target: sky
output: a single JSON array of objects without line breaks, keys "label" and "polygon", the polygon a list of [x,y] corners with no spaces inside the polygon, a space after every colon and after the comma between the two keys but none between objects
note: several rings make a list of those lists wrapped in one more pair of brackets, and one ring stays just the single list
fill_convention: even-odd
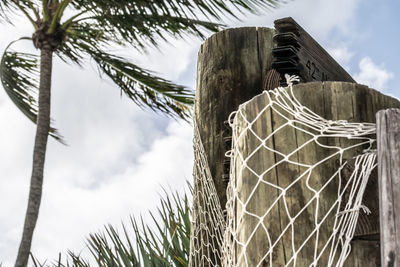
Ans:
[{"label": "sky", "polygon": [[[147,210],[156,210],[162,186],[181,192],[186,191],[186,181],[191,181],[193,161],[192,144],[193,129],[189,123],[173,120],[149,110],[142,110],[120,93],[119,89],[108,80],[101,80],[94,66],[88,62],[83,69],[55,60],[53,72],[52,115],[57,127],[68,142],[68,146],[63,146],[50,138],[46,159],[43,200],[32,246],[32,253],[40,260],[57,258],[59,252],[70,250],[77,252],[85,250],[85,238],[91,233],[100,231],[105,224],[119,225],[123,221],[128,222],[130,215],[146,214]],[[400,2],[396,0],[292,0],[275,10],[264,11],[259,15],[247,15],[240,21],[226,21],[228,27],[255,26],[272,27],[274,19],[291,16],[319,42],[358,82],[399,98],[400,66],[397,62],[399,58],[397,47],[400,40],[398,32]],[[0,90],[0,261],[6,267],[14,262],[22,230],[28,192],[35,127],[10,101],[4,91]],[[161,44],[160,49],[150,49],[148,55],[140,54],[132,50],[124,50],[124,54],[140,65],[157,72],[163,77],[195,89],[197,52],[203,41],[195,38],[184,40],[170,40]],[[0,54],[9,42],[23,35],[31,34],[30,26],[24,21],[15,18],[15,27],[0,24]],[[30,42],[14,46],[17,51],[33,51]]]}]

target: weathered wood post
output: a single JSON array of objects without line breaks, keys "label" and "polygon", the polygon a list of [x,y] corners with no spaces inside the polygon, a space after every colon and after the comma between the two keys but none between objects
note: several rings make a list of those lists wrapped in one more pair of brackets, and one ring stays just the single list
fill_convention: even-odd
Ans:
[{"label": "weathered wood post", "polygon": [[[226,188],[229,163],[224,153],[229,149],[229,130],[224,123],[230,114],[237,109],[239,105],[265,90],[276,88],[279,84],[279,78],[275,77],[278,72],[282,77],[285,73],[299,75],[302,82],[323,81],[335,81],[354,82],[352,77],[302,28],[290,17],[275,21],[275,29],[260,27],[249,27],[230,29],[225,30],[213,35],[202,44],[198,56],[195,113],[195,117],[206,152],[210,168],[220,200],[223,209],[226,205]],[[272,69],[277,70],[267,75]]]},{"label": "weathered wood post", "polygon": [[400,109],[389,109],[380,111],[376,114],[377,120],[378,163],[379,181],[380,226],[381,234],[381,258],[382,266],[393,267],[400,267]]},{"label": "weathered wood post", "polygon": [[[195,108],[195,118],[222,209],[225,209],[226,197],[226,186],[228,182],[229,160],[224,156],[229,147],[230,133],[224,123],[231,112],[236,110],[240,104],[252,98],[263,90],[263,82],[267,76],[264,87],[273,88],[280,82],[272,70],[276,70],[281,74],[286,73],[299,75],[302,82],[335,80],[343,82],[319,82],[295,85],[296,97],[306,106],[324,118],[334,120],[347,120],[351,122],[375,122],[375,115],[378,110],[392,107],[400,109],[400,102],[365,86],[349,82],[355,81],[298,25],[291,18],[277,21],[274,29],[250,27],[246,28],[230,29],[220,32],[207,39],[199,50]],[[363,228],[355,231],[360,233],[352,243],[352,251],[345,266],[379,266],[379,239],[375,239],[379,231],[378,209],[373,207],[377,205],[377,192],[374,186],[367,193],[371,200],[365,199],[367,207],[371,207],[374,214],[364,221]],[[273,148],[286,151],[297,146],[296,142],[301,136],[293,130],[275,137]],[[260,234],[250,245],[249,266],[265,254],[266,240]],[[265,113],[258,124],[254,125],[253,130],[265,134],[273,130],[280,118]],[[256,194],[253,208],[262,212],[266,203],[277,193],[276,189],[264,189]],[[304,188],[297,188],[287,195],[290,199],[289,210],[298,210],[300,202],[310,196]],[[286,239],[280,245],[280,252],[274,256],[274,266],[284,266],[291,252],[291,243]],[[298,174],[299,170],[288,166],[276,170],[276,180],[287,184],[292,174]],[[281,204],[269,224],[276,229],[276,233],[280,232],[280,228],[288,218],[280,217],[284,208]],[[308,266],[309,260],[316,252],[312,249],[306,250],[298,257],[297,266]],[[301,220],[297,230],[306,234],[307,229],[314,218],[311,212]],[[297,156],[305,160],[319,156],[316,147],[310,147],[306,152]],[[249,112],[253,114],[263,108],[257,105],[261,99],[257,97],[249,107]],[[241,236],[245,240],[251,233],[245,229],[253,223],[249,222],[242,225]],[[273,160],[269,155],[258,155],[263,159],[252,163],[261,167],[268,159]],[[242,176],[242,191],[246,193],[246,184],[250,177]],[[334,168],[333,163],[325,169],[318,170],[321,176]],[[336,192],[333,192],[329,201],[333,201]],[[248,139],[249,144],[254,141],[250,135]],[[327,208],[331,203],[321,204]],[[245,266],[239,262],[237,266]]]},{"label": "weathered wood post", "polygon": [[[204,42],[199,51],[195,107],[195,120],[211,173],[217,192],[221,210],[225,210],[226,196],[226,190],[229,174],[229,160],[224,156],[229,147],[231,136],[229,129],[225,122],[230,114],[242,103],[262,92],[262,80],[266,70],[271,68],[273,58],[272,50],[274,30],[265,28],[242,28],[225,30],[212,36]],[[190,265],[194,267],[207,266],[220,266],[221,253],[220,248],[221,241],[214,238],[224,233],[215,233],[219,229],[214,229],[216,224],[221,224],[225,222],[210,222],[208,218],[215,216],[207,201],[208,196],[204,196],[205,186],[199,181],[195,179],[194,188],[194,205],[192,230],[196,236],[192,238]]]},{"label": "weathered wood post", "polygon": [[272,53],[274,29],[249,27],[248,28],[228,29],[218,33],[206,40],[199,50],[198,63],[195,110],[195,117],[207,156],[210,169],[223,210],[226,202],[226,186],[228,181],[226,176],[229,172],[229,160],[224,156],[229,147],[229,129],[224,123],[230,114],[242,103],[262,92],[262,82],[267,70],[271,68],[273,57]]},{"label": "weathered wood post", "polygon": [[[273,110],[264,111],[251,126],[251,131],[246,131],[248,121],[252,121],[269,102],[264,93],[256,97],[247,103],[236,123],[241,137],[237,146],[241,148],[242,158],[246,159],[246,163],[253,171],[243,171],[242,166],[238,164],[234,170],[242,203],[248,199],[246,211],[262,217],[278,198],[281,192],[274,187],[260,184],[254,192],[254,187],[258,180],[254,173],[262,173],[279,160],[275,154],[266,149],[254,151],[261,144],[260,137],[266,137],[287,121]],[[299,84],[293,87],[294,93],[299,102],[324,118],[330,120],[347,120],[351,122],[375,122],[375,113],[385,107],[400,107],[399,101],[360,84],[341,82],[315,82]],[[352,250],[344,266],[380,266],[379,239],[374,238],[379,230],[379,217],[377,192],[367,192],[369,198],[364,198],[363,204],[373,212],[368,217],[360,211],[361,220],[360,229],[356,229],[356,236],[351,244]],[[310,205],[294,223],[293,230],[288,230],[280,240],[273,255],[272,266],[285,266],[295,252],[292,248],[299,248],[308,237],[313,236],[297,256],[296,266],[309,266],[313,262],[315,250],[315,237],[312,233],[315,225],[315,205]],[[285,195],[285,205],[281,198],[262,223],[269,229],[269,238],[274,242],[289,223],[288,212],[293,216],[303,209],[305,205],[314,195],[303,180],[288,190]],[[240,244],[250,240],[246,246],[247,257],[238,262],[236,266],[256,266],[268,251],[270,242],[261,226],[253,238],[249,238],[253,233],[258,222],[254,217],[244,216],[237,232]],[[308,134],[290,127],[284,127],[264,145],[286,155],[295,150],[310,138]],[[292,183],[295,178],[300,176],[304,169],[296,165],[287,163],[278,165],[272,170],[263,174],[262,180],[284,187]],[[309,184],[316,190],[324,185],[329,177],[338,170],[338,156],[328,160],[313,170]],[[312,142],[292,156],[292,160],[308,165],[312,165],[330,154]],[[320,220],[331,209],[338,197],[337,189],[339,180],[329,183],[319,204]],[[318,251],[322,251],[330,236],[335,218],[335,214],[331,213],[329,218],[319,226]],[[324,142],[329,142],[329,146],[347,147],[355,141],[328,137]],[[342,156],[349,161],[367,147],[359,147],[348,151]],[[318,262],[318,266],[328,266],[329,250],[324,252]],[[377,175],[370,177],[372,183],[376,183]],[[293,247],[292,243],[292,233],[296,236]],[[266,259],[264,263],[269,266],[270,262]]]}]

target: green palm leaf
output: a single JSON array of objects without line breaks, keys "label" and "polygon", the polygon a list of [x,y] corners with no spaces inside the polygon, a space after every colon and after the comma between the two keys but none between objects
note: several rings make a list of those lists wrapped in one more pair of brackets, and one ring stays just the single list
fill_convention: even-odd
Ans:
[{"label": "green palm leaf", "polygon": [[[38,110],[38,82],[37,78],[38,74],[38,57],[34,54],[15,52],[6,50],[3,55],[0,66],[0,77],[3,88],[13,102],[22,112],[25,116],[29,118],[32,122],[36,123]],[[55,128],[51,128],[49,134],[57,140],[64,144],[64,142],[62,137]]]},{"label": "green palm leaf", "polygon": [[[171,34],[175,36],[180,36],[183,34],[191,34],[204,38],[204,31],[209,31],[214,32],[220,29],[221,24],[214,23],[210,21],[210,17],[219,20],[221,14],[228,14],[236,18],[233,8],[242,13],[242,9],[255,12],[259,9],[265,9],[277,6],[277,0],[235,0],[231,1],[221,0],[196,0],[192,1],[188,0],[159,0],[155,1],[139,0],[134,1],[128,0],[115,1],[103,0],[88,1],[82,0],[76,0],[71,3],[78,10],[83,10],[84,17],[71,19],[64,23],[63,27],[67,28],[73,24],[89,20],[91,25],[96,27],[98,26],[106,32],[114,35],[114,40],[124,41],[136,47],[144,48],[146,45],[146,41],[150,41],[153,45],[158,45],[155,37],[159,36],[164,39],[166,34]],[[205,19],[199,19],[200,15]]]},{"label": "green palm leaf", "polygon": [[76,64],[81,65],[84,58],[88,57],[88,51],[93,50],[99,50],[101,46],[109,46],[112,44],[116,44],[121,45],[123,44],[115,39],[113,34],[105,31],[99,25],[83,22],[79,23],[74,23],[68,27],[67,32],[68,37],[66,41],[60,46],[56,52],[57,56],[65,62],[71,62]]},{"label": "green palm leaf", "polygon": [[186,120],[190,115],[189,105],[193,104],[193,92],[182,86],[176,85],[169,81],[154,75],[150,72],[134,64],[129,62],[122,58],[99,51],[91,51],[91,55],[103,72],[120,87],[121,90],[139,106],[146,106],[155,111],[160,111],[170,116],[178,116]]},{"label": "green palm leaf", "polygon": [[140,67],[121,57],[109,54],[100,50],[100,45],[93,40],[102,40],[104,43],[111,42],[112,37],[105,35],[102,30],[94,28],[89,28],[87,23],[70,29],[70,34],[71,38],[60,48],[59,55],[64,61],[69,60],[77,64],[81,64],[80,58],[85,54],[90,56],[97,64],[101,72],[105,74],[131,99],[140,107],[148,107],[155,111],[160,111],[172,117],[179,117],[187,120],[190,116],[190,110],[189,106],[193,104],[193,92],[185,87],[175,84],[165,79],[158,77],[151,72]]},{"label": "green palm leaf", "polygon": [[201,38],[205,37],[205,32],[215,32],[221,29],[222,24],[213,23],[211,22],[169,15],[149,14],[111,14],[105,13],[97,16],[90,17],[93,21],[92,26],[95,24],[98,29],[103,29],[103,31],[113,35],[113,40],[123,40],[137,48],[144,49],[149,42],[154,46],[158,45],[156,37],[160,37],[165,40],[166,35],[177,37],[182,37],[182,35],[193,35]]},{"label": "green palm leaf", "polygon": [[170,116],[186,119],[191,115],[189,107],[193,102],[193,93],[189,90],[157,76],[153,73],[138,66],[126,59],[104,52],[109,47],[117,45],[130,45],[144,52],[149,43],[155,46],[160,42],[157,38],[165,39],[168,35],[181,37],[185,35],[192,35],[204,38],[206,32],[216,32],[221,28],[221,24],[200,20],[199,15],[219,19],[220,14],[226,13],[235,16],[232,7],[241,8],[253,12],[259,8],[269,8],[277,5],[275,0],[237,0],[233,1],[217,0],[196,1],[166,0],[149,1],[145,0],[96,0],[92,1],[76,0],[71,2],[72,6],[83,14],[83,17],[77,16],[66,21],[62,26],[67,32],[68,38],[56,52],[61,59],[67,62],[82,64],[82,58],[88,54],[97,64],[100,70],[105,74],[130,98],[141,107],[148,107],[155,111],[159,111]]},{"label": "green palm leaf", "polygon": [[27,0],[0,0],[0,22],[5,21],[11,24],[12,24],[12,22],[9,18],[10,15],[15,13],[19,11],[23,13],[30,21],[35,28],[37,26],[35,21],[32,16],[31,17],[30,11],[34,13],[37,19],[38,17],[38,9],[36,4],[35,6],[35,1]]},{"label": "green palm leaf", "polygon": [[201,14],[206,16],[207,18],[212,17],[218,19],[220,19],[221,14],[229,14],[235,17],[235,13],[232,11],[232,7],[238,9],[244,9],[254,13],[258,9],[266,9],[274,7],[277,5],[278,1],[274,0],[235,0],[231,1],[221,0],[167,0],[159,0],[155,1],[139,0],[134,1],[130,0],[95,0],[91,1],[81,0],[76,0],[72,3],[76,9],[86,9],[95,14],[105,14],[103,13],[115,14],[119,12],[132,15],[143,14],[152,14],[169,15],[187,18],[192,17],[196,18]]},{"label": "green palm leaf", "polygon": [[[122,223],[122,233],[117,231],[115,227],[109,225],[105,227],[104,231],[89,236],[88,243],[91,259],[100,267],[167,267],[188,267],[190,243],[189,245],[191,213],[190,204],[186,195],[182,196],[176,193],[171,195],[166,193],[161,199],[157,215],[150,213],[153,224],[146,224],[141,216],[138,220],[131,216],[129,227]],[[44,263],[40,264],[38,260],[34,258],[33,262],[35,267],[44,266],[62,266],[90,267],[89,261],[79,255],[69,252],[65,260],[61,259],[61,255],[55,262],[48,264]]]},{"label": "green palm leaf", "polygon": [[8,0],[0,0],[0,22],[7,21],[5,22],[11,23],[11,21],[9,20],[9,16],[14,10],[15,12],[15,6],[13,2],[14,1]]},{"label": "green palm leaf", "polygon": [[[191,215],[189,202],[186,196],[182,197],[177,194],[170,196],[166,195],[162,198],[158,212],[158,216],[151,214],[155,226],[147,225],[142,218],[138,220],[131,218],[131,226],[133,230],[133,237],[128,235],[128,229],[123,225],[124,233],[124,238],[111,225],[107,226],[104,233],[95,234],[90,236],[89,245],[93,256],[103,262],[98,266],[147,266],[151,267],[158,266],[170,266],[183,267],[188,265],[189,255],[190,217]],[[131,244],[136,241],[136,248]]]}]

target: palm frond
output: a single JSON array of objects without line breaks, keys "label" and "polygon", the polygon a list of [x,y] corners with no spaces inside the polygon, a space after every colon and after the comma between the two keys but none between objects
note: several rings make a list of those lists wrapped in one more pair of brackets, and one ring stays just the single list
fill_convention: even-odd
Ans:
[{"label": "palm frond", "polygon": [[[148,41],[153,45],[157,46],[156,36],[165,39],[166,34],[180,37],[184,34],[193,35],[204,38],[205,32],[215,32],[221,29],[221,24],[211,22],[209,17],[220,20],[220,14],[228,14],[236,16],[232,10],[236,8],[240,13],[243,9],[253,12],[261,8],[275,7],[277,0],[195,0],[191,1],[171,0],[148,1],[142,0],[133,1],[129,0],[113,1],[98,0],[92,1],[82,1],[78,0],[73,2],[77,9],[82,8],[87,10],[87,17],[78,19],[76,23],[83,21],[89,20],[92,26],[98,27],[102,29],[113,36],[115,40],[123,41],[137,48],[144,49]],[[205,15],[207,19],[203,20],[198,18],[201,13]],[[71,21],[67,21],[66,24],[71,26]]]},{"label": "palm frond", "polygon": [[260,8],[270,8],[276,6],[279,1],[273,0],[164,0],[151,1],[143,0],[112,0],[96,0],[92,1],[80,0],[71,1],[72,6],[77,10],[78,14],[83,14],[87,17],[73,16],[73,20],[68,20],[62,26],[67,32],[68,37],[56,53],[63,61],[81,64],[85,54],[89,54],[92,59],[96,62],[100,70],[119,86],[121,90],[137,104],[141,107],[149,107],[153,110],[162,112],[170,116],[188,119],[190,114],[189,107],[193,102],[193,93],[184,87],[158,77],[153,73],[134,64],[125,59],[105,52],[106,48],[115,45],[130,45],[144,52],[148,42],[156,47],[160,38],[164,39],[169,35],[181,37],[185,35],[193,35],[204,38],[204,32],[214,32],[222,28],[220,24],[198,19],[201,12],[204,16],[219,19],[220,14],[229,14],[234,16],[233,8],[248,10],[254,12]]},{"label": "palm frond", "polygon": [[75,34],[71,34],[71,38],[60,48],[59,56],[65,60],[69,59],[73,62],[80,64],[82,56],[86,52],[97,64],[101,72],[105,74],[131,99],[140,107],[148,107],[155,111],[160,111],[172,117],[179,117],[187,120],[190,116],[190,107],[193,103],[193,92],[185,87],[175,84],[165,79],[158,77],[151,72],[136,65],[123,58],[100,51],[99,44],[95,41],[101,39],[106,43],[110,37],[102,34],[101,30],[94,28],[85,31],[81,31],[87,27],[74,28]]},{"label": "palm frond", "polygon": [[[138,220],[132,217],[130,222],[134,233],[133,238],[129,237],[127,228],[123,225],[124,235],[123,237],[116,229],[111,226],[107,226],[104,233],[95,234],[90,236],[89,245],[93,255],[102,261],[101,266],[170,266],[183,267],[188,265],[189,255],[190,221],[191,216],[189,203],[186,196],[182,197],[177,194],[170,196],[166,195],[161,200],[158,216],[150,212],[155,228],[150,225],[146,224],[142,218]],[[131,244],[136,241],[136,247]]]},{"label": "palm frond", "polygon": [[[38,10],[37,9],[34,5],[32,1],[26,0],[0,0],[0,22],[6,21],[7,22],[11,24],[13,22],[9,19],[10,15],[11,15],[19,11],[23,13],[29,20],[36,30],[37,26],[34,16],[37,20],[39,18],[35,15],[37,15]],[[34,15],[33,17],[31,13],[35,14]]]},{"label": "palm frond", "polygon": [[119,86],[122,91],[138,105],[142,107],[146,106],[155,111],[160,111],[172,117],[179,117],[187,120],[190,116],[190,107],[193,103],[193,93],[191,90],[154,75],[154,74],[120,57],[116,56],[100,51],[90,51],[92,57],[99,67],[101,71],[105,73],[113,82]]},{"label": "palm frond", "polygon": [[222,14],[228,14],[234,17],[236,17],[234,12],[232,11],[232,7],[238,9],[238,10],[243,9],[251,12],[255,12],[260,9],[268,9],[277,6],[279,1],[273,0],[191,0],[184,1],[180,0],[160,0],[156,1],[140,0],[133,1],[129,0],[110,1],[106,0],[94,0],[90,1],[82,0],[74,0],[73,5],[78,9],[87,9],[96,14],[102,14],[106,13],[111,14],[117,14],[120,12],[131,15],[146,14],[156,14],[186,18],[197,18],[200,13],[207,17],[211,17],[216,19],[220,19]]},{"label": "palm frond", "polygon": [[[8,95],[12,101],[22,112],[27,117],[33,122],[36,123],[38,110],[38,81],[36,77],[38,76],[38,57],[34,54],[15,52],[6,50],[3,55],[0,67],[0,77],[2,85]],[[64,142],[62,137],[55,128],[50,128],[50,135],[63,144]]]},{"label": "palm frond", "polygon": [[1,13],[5,13],[5,11],[11,6],[13,2],[10,0],[1,0],[0,3],[0,11],[1,11],[0,15],[4,15]]},{"label": "palm frond", "polygon": [[12,0],[0,0],[0,22],[4,22],[5,21],[9,23],[11,23],[10,19],[9,21],[9,16],[15,9],[15,8],[14,4]]},{"label": "palm frond", "polygon": [[[189,245],[191,213],[190,204],[186,195],[182,196],[177,193],[172,194],[165,193],[161,200],[157,215],[150,213],[152,220],[152,224],[146,224],[141,216],[139,219],[131,216],[129,227],[122,223],[122,232],[120,232],[114,227],[110,225],[106,226],[103,232],[91,234],[88,239],[88,247],[91,259],[100,267],[124,267],[128,266],[137,267],[163,267],[167,266],[176,267],[188,267],[190,243]],[[90,267],[89,261],[79,255],[69,252],[65,260],[61,259],[60,255],[57,261],[44,265],[54,267],[58,266],[65,267],[73,266],[80,267]],[[36,259],[34,267],[42,267]]]},{"label": "palm frond", "polygon": [[154,46],[158,46],[157,37],[160,37],[165,40],[166,36],[181,37],[184,35],[193,35],[197,37],[205,38],[205,32],[216,32],[221,29],[221,24],[205,21],[168,15],[150,14],[124,14],[123,12],[120,14],[113,14],[105,13],[88,18],[91,20],[91,26],[95,28],[100,29],[110,35],[111,39],[106,38],[108,41],[121,40],[138,49],[144,50],[149,43]]},{"label": "palm frond", "polygon": [[62,60],[67,63],[71,62],[80,65],[82,64],[82,60],[88,55],[87,51],[92,50],[99,50],[102,45],[109,45],[112,43],[118,43],[112,34],[105,31],[97,25],[88,23],[75,23],[70,26],[67,30],[68,39],[63,43],[56,52],[57,56]]},{"label": "palm frond", "polygon": [[26,53],[10,52],[8,51],[4,53],[1,64],[0,75],[3,87],[10,98],[15,104],[31,121],[35,122],[37,113],[37,94],[38,82],[36,78],[38,75],[38,59],[36,55]]},{"label": "palm frond", "polygon": [[35,267],[86,267],[90,267],[90,263],[86,260],[82,258],[79,254],[76,254],[70,251],[67,255],[65,261],[62,257],[61,252],[59,255],[58,259],[51,262],[52,263],[47,263],[46,261],[42,263],[41,264],[37,258],[36,258],[31,254],[32,265]]}]

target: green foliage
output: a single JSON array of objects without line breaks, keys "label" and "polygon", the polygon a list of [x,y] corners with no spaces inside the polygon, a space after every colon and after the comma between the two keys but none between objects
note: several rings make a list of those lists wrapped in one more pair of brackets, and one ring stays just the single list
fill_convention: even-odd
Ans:
[{"label": "green foliage", "polygon": [[90,261],[70,251],[64,261],[61,257],[52,263],[40,263],[32,256],[34,267],[45,266],[60,266],[67,267],[71,266],[80,267],[91,267],[90,262],[95,262],[96,266],[105,267],[115,266],[116,267],[162,267],[167,266],[184,267],[188,266],[190,242],[190,231],[191,215],[189,202],[186,194],[182,197],[176,193],[172,195],[165,194],[160,203],[157,214],[150,213],[152,220],[152,224],[146,224],[141,216],[140,220],[131,217],[129,227],[123,224],[122,227],[122,232],[118,232],[116,228],[110,225],[106,226],[103,232],[91,234],[88,240],[88,247],[91,257]]},{"label": "green foliage", "polygon": [[133,1],[129,0],[97,0],[91,1],[81,0],[77,0],[72,3],[76,9],[87,9],[96,14],[121,12],[127,14],[153,14],[157,13],[163,15],[172,15],[184,18],[193,17],[197,17],[201,14],[209,18],[220,19],[222,14],[228,14],[235,17],[233,10],[231,9],[240,9],[241,8],[253,12],[259,9],[271,8],[277,5],[278,1],[274,0],[232,0],[228,1],[224,0],[196,0],[192,1],[188,0],[160,0],[156,1],[138,0]]},{"label": "green foliage", "polygon": [[[6,50],[1,60],[0,69],[0,77],[2,85],[8,95],[13,102],[32,122],[36,123],[37,118],[38,106],[37,98],[38,92],[38,57],[34,54],[15,52]],[[61,137],[55,128],[50,128],[50,135],[57,139],[58,141],[63,142]]]},{"label": "green foliage", "polygon": [[90,56],[97,64],[100,71],[105,74],[130,98],[138,105],[142,107],[146,106],[155,111],[160,111],[169,115],[187,119],[190,113],[188,105],[193,104],[193,95],[192,91],[182,86],[177,85],[165,79],[158,77],[151,72],[136,65],[121,57],[112,55],[101,50],[100,43],[108,44],[114,41],[113,36],[105,34],[100,27],[97,28],[90,24],[84,23],[70,27],[70,39],[60,49],[59,56],[66,62],[70,61],[79,64],[83,54]]},{"label": "green foliage", "polygon": [[[58,37],[62,39],[61,44],[56,47],[55,52],[62,60],[82,66],[83,60],[89,57],[98,65],[98,69],[108,77],[131,99],[141,107],[147,107],[173,117],[187,119],[190,115],[190,107],[193,103],[193,92],[185,87],[177,85],[165,79],[158,77],[153,73],[144,69],[125,58],[118,57],[107,52],[111,48],[126,46],[130,46],[141,51],[146,51],[148,46],[158,46],[161,40],[166,40],[167,36],[182,37],[189,35],[204,38],[206,32],[215,32],[221,29],[222,25],[218,23],[223,15],[235,17],[237,13],[246,10],[250,12],[276,7],[278,1],[274,0],[159,0],[155,1],[138,0],[0,0],[0,21],[12,23],[8,16],[12,13],[20,12],[27,17],[36,31],[42,33],[36,36]],[[2,81],[7,93],[13,101],[29,119],[35,122],[35,112],[37,108],[37,103],[31,93],[37,87],[35,83],[30,84],[25,78],[34,73],[33,55],[4,53],[2,63],[9,63],[12,58],[13,70],[8,69],[2,64],[3,73],[13,71],[24,72],[22,79],[15,79],[11,81]],[[67,9],[70,16],[65,19]],[[28,86],[31,91],[28,95],[27,91]],[[25,92],[22,95],[15,92]],[[52,136],[57,136],[54,131]],[[43,36],[43,28],[46,32]],[[16,55],[20,56],[17,61]]]},{"label": "green foliage", "polygon": [[[182,118],[186,119],[189,114],[189,108],[182,103],[193,104],[192,92],[184,87],[182,86],[176,85],[167,80],[155,76],[150,72],[143,69],[134,64],[127,61],[122,58],[105,53],[101,51],[93,51],[91,55],[92,57],[97,63],[100,69],[116,83],[124,93],[132,99],[137,105],[141,106],[145,105],[156,111],[160,111],[166,114],[175,114]],[[140,87],[140,91],[136,89]]]},{"label": "green foliage", "polygon": [[37,91],[38,83],[37,79],[38,75],[38,59],[36,55],[25,53],[6,51],[3,55],[1,63],[0,74],[3,87],[10,98],[19,109],[31,120],[35,122],[37,113]]}]

